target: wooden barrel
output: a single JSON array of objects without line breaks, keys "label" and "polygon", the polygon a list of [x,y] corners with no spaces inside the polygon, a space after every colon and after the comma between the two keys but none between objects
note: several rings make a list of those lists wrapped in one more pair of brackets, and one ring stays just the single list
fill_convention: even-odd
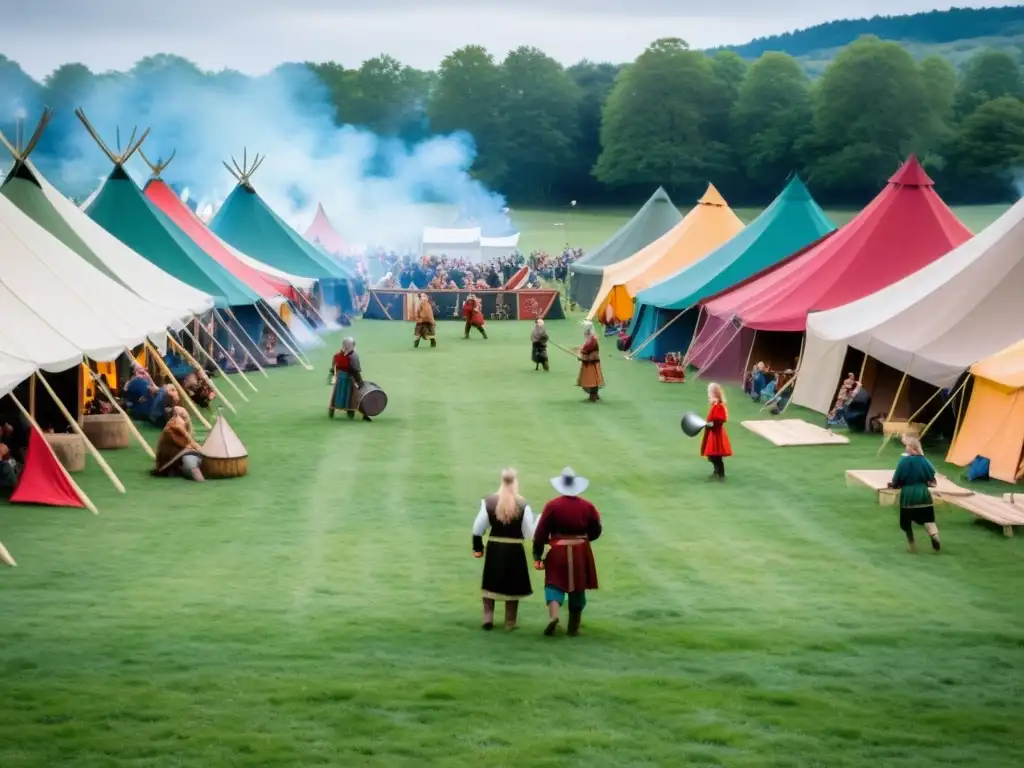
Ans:
[{"label": "wooden barrel", "polygon": [[122,415],[115,413],[112,414],[84,415],[82,425],[83,431],[96,448],[106,450],[125,448],[129,446],[131,439],[128,423]]},{"label": "wooden barrel", "polygon": [[366,381],[360,391],[360,398],[358,407],[359,411],[371,418],[374,418],[384,411],[388,402],[388,398],[385,392],[377,385],[372,382]]},{"label": "wooden barrel", "polygon": [[68,472],[77,472],[85,469],[85,443],[79,435],[67,433],[52,433],[44,436],[57,457]]},{"label": "wooden barrel", "polygon": [[247,474],[248,466],[248,457],[232,458],[219,458],[204,456],[202,460],[201,469],[204,478],[211,479],[224,479],[241,477]]}]

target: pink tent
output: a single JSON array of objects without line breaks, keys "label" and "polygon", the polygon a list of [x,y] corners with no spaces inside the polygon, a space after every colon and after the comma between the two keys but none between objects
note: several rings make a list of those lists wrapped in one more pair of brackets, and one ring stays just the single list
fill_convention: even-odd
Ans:
[{"label": "pink tent", "polygon": [[305,239],[314,245],[318,245],[328,253],[337,256],[343,256],[348,253],[349,247],[331,223],[324,210],[322,204],[318,204],[317,212],[312,222],[304,234]]}]

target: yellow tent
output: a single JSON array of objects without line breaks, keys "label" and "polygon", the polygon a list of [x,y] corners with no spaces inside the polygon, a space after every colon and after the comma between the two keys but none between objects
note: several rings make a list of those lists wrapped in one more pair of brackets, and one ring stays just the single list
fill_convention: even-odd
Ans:
[{"label": "yellow tent", "polygon": [[1024,450],[1024,340],[1014,345],[972,366],[970,372],[974,376],[973,389],[965,415],[948,453],[947,462],[966,467],[977,455],[990,459],[990,477],[1013,484],[1021,474],[1021,461]]},{"label": "yellow tent", "polygon": [[737,234],[744,226],[714,186],[709,184],[706,192],[693,209],[674,227],[661,237],[626,259],[605,268],[600,289],[587,319],[599,318],[607,322],[613,320],[624,322],[630,319],[633,313],[633,298],[640,291],[678,272],[714,250]]}]

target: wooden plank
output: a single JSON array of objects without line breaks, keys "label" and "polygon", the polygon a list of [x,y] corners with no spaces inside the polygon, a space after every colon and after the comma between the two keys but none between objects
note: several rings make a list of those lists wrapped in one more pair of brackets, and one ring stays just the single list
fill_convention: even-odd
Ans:
[{"label": "wooden plank", "polygon": [[847,437],[830,433],[823,428],[798,419],[784,419],[782,420],[755,420],[741,422],[741,426],[776,445],[782,447],[817,445],[834,445],[849,444]]},{"label": "wooden plank", "polygon": [[[847,470],[845,474],[848,484],[861,484],[878,491],[888,490],[888,483],[892,480],[893,470],[889,469],[865,469],[863,470]],[[967,497],[975,495],[972,490],[958,486],[941,474],[937,474],[937,484],[932,492],[947,496]]]},{"label": "wooden plank", "polygon": [[950,498],[950,502],[968,511],[976,517],[1001,526],[1005,536],[1012,537],[1014,533],[1013,528],[1017,526],[1024,526],[1024,508],[1005,499],[979,494],[968,497]]}]

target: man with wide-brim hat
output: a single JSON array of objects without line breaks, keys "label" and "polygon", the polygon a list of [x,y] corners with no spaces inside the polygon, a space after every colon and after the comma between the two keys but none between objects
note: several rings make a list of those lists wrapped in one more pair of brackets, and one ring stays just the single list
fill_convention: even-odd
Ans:
[{"label": "man with wide-brim hat", "polygon": [[[579,634],[583,610],[586,605],[586,591],[598,588],[597,568],[590,544],[602,535],[602,524],[598,509],[590,502],[580,496],[590,484],[587,479],[577,475],[571,468],[566,467],[559,476],[550,481],[560,495],[547,503],[535,530],[533,549],[535,568],[545,571],[545,598],[549,612],[549,621],[544,631],[547,636],[554,635],[560,620],[560,609],[568,595],[569,613],[568,635],[574,636]],[[545,547],[549,547],[545,556]]]}]

